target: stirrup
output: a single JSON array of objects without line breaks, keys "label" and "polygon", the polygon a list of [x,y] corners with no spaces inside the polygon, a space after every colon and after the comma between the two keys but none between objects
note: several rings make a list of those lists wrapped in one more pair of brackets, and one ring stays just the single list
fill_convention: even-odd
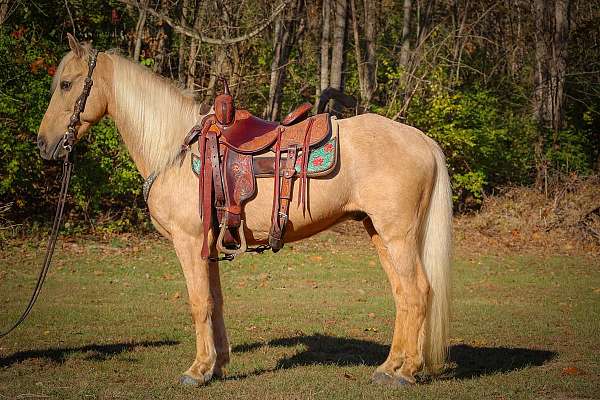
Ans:
[{"label": "stirrup", "polygon": [[221,227],[219,235],[217,239],[216,246],[217,251],[224,254],[234,256],[245,253],[247,250],[247,246],[245,237],[243,229],[244,224],[244,220],[242,219],[239,227],[238,228],[238,234],[240,238],[240,244],[239,248],[235,249],[227,249],[223,244],[224,237],[225,233],[228,228],[225,223],[221,224]]}]

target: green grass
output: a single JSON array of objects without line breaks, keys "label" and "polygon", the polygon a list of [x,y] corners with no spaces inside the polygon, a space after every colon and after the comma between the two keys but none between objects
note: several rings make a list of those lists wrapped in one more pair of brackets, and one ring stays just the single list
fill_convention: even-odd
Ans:
[{"label": "green grass", "polygon": [[[153,239],[117,238],[110,241],[81,240],[62,242],[41,297],[29,320],[18,331],[0,341],[0,399],[9,398],[196,398],[301,399],[396,398],[518,399],[523,398],[598,398],[600,394],[600,266],[591,258],[524,255],[492,256],[458,256],[454,264],[453,287],[452,348],[448,370],[438,379],[400,390],[370,384],[370,375],[387,354],[394,314],[387,280],[366,237],[346,237],[327,232],[305,243],[288,246],[279,254],[249,255],[221,267],[226,303],[226,320],[233,351],[227,379],[199,388],[181,387],[177,382],[194,357],[194,338],[183,276],[170,243]],[[0,252],[0,324],[3,328],[13,321],[26,303],[42,256],[43,243],[24,242],[8,244]]]}]

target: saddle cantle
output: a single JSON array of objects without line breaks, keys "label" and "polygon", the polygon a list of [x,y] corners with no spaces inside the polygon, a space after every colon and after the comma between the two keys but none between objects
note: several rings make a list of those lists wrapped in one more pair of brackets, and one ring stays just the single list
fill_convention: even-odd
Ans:
[{"label": "saddle cantle", "polygon": [[[274,252],[282,249],[295,176],[300,179],[300,186],[298,203],[305,210],[306,206],[309,171],[315,175],[318,168],[309,167],[309,163],[322,164],[323,156],[311,160],[311,152],[321,145],[317,152],[321,152],[330,158],[338,155],[332,150],[335,142],[331,137],[331,120],[328,114],[308,116],[312,106],[308,103],[302,104],[279,123],[261,119],[244,110],[236,110],[226,82],[223,78],[224,93],[215,98],[214,112],[206,116],[201,123],[193,128],[184,141],[183,149],[187,151],[193,141],[197,140],[199,155],[192,157],[192,165],[199,178],[200,212],[205,232],[219,232],[216,244],[217,251],[226,255],[227,260],[247,250],[243,227],[244,222],[242,218],[244,204],[256,194],[256,177],[273,176],[275,180],[269,245]],[[201,256],[205,259],[209,258],[208,235],[204,234]],[[325,169],[321,168],[321,175]]]}]

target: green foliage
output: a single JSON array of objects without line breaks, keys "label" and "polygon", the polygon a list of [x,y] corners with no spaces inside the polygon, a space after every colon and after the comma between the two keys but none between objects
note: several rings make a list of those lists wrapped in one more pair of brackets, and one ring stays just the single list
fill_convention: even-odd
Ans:
[{"label": "green foliage", "polygon": [[37,129],[46,109],[51,78],[48,71],[56,60],[51,53],[51,44],[27,32],[10,31],[4,25],[0,29],[0,59],[7,61],[0,70],[0,150],[0,195],[5,203],[13,201],[17,211],[32,207],[42,199],[46,179],[46,167],[39,156],[35,142]]},{"label": "green foliage", "polygon": [[97,225],[96,216],[103,217],[105,212],[118,211],[118,219],[105,221],[103,226],[98,226],[100,230],[117,231],[130,230],[134,224],[144,221],[145,207],[141,198],[141,189],[143,181],[121,140],[113,121],[109,119],[104,119],[90,130],[88,141],[81,141],[77,147],[77,170],[72,182],[72,189],[73,197],[77,207],[90,217],[92,224]]},{"label": "green foliage", "polygon": [[590,171],[591,165],[588,154],[589,142],[586,136],[578,129],[572,128],[573,129],[560,130],[555,134],[549,131],[545,140],[550,144],[547,147],[546,158],[551,166],[557,170],[568,173],[573,171],[586,173]]},{"label": "green foliage", "polygon": [[532,140],[534,131],[529,121],[514,116],[503,110],[499,98],[489,91],[477,87],[460,91],[448,89],[444,84],[444,73],[437,71],[437,80],[430,84],[426,94],[415,99],[409,114],[410,118],[409,122],[423,130],[440,144],[446,155],[449,164],[456,199],[463,200],[467,194],[473,195],[477,203],[481,201],[484,191],[489,187],[508,182],[520,183],[527,180],[533,158]]},{"label": "green foliage", "polygon": [[[5,26],[0,28],[0,59],[9,60],[0,70],[0,192],[3,204],[12,204],[10,214],[15,218],[29,217],[35,219],[43,219],[52,212],[58,191],[56,178],[60,172],[60,163],[41,160],[36,144],[37,131],[50,99],[49,90],[53,72],[59,59],[65,51],[64,47],[55,45],[49,40],[40,37],[36,31],[23,29],[11,31]],[[100,230],[116,231],[131,230],[133,225],[145,220],[145,206],[141,198],[141,188],[142,180],[120,139],[113,122],[104,120],[91,129],[87,140],[82,140],[76,147],[77,161],[70,191],[75,219],[95,226]],[[81,229],[79,223],[67,223],[67,229]]]}]

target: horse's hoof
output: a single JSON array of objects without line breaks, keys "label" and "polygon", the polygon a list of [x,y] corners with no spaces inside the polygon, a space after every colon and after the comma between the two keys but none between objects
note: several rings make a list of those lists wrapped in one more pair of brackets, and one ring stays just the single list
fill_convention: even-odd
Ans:
[{"label": "horse's hoof", "polygon": [[391,386],[400,388],[405,386],[412,385],[412,383],[405,379],[401,377],[384,372],[376,371],[372,377],[372,382],[376,384]]},{"label": "horse's hoof", "polygon": [[199,386],[205,383],[201,381],[190,376],[186,374],[180,377],[180,384],[188,386]]}]

